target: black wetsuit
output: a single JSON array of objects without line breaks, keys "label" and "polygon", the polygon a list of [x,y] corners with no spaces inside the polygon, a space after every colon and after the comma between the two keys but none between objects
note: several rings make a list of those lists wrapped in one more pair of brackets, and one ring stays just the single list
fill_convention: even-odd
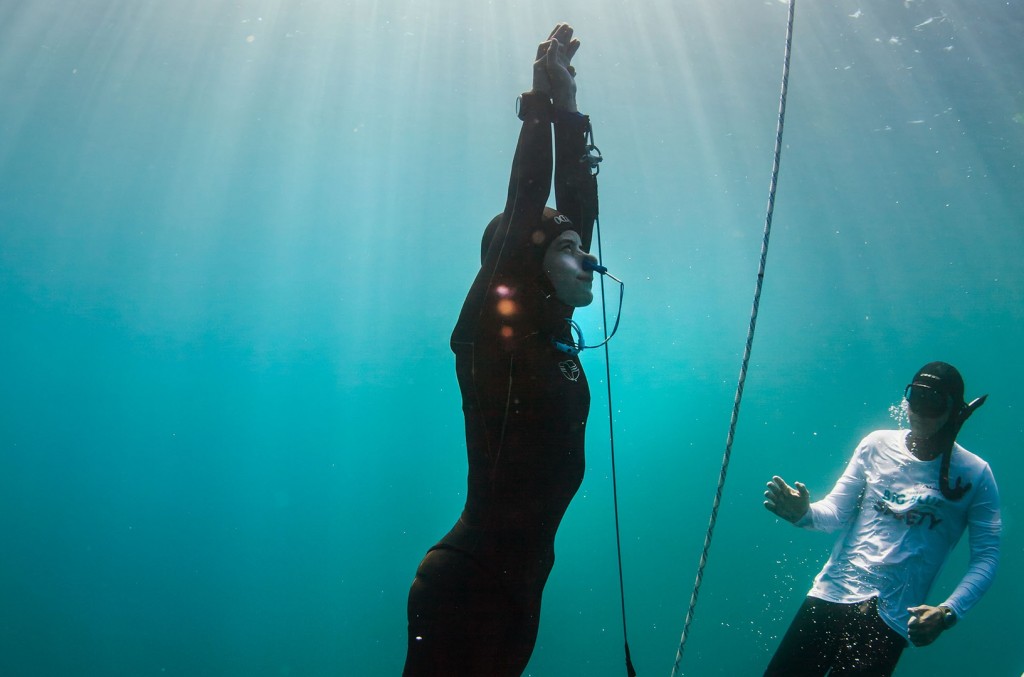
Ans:
[{"label": "black wetsuit", "polygon": [[553,227],[539,228],[550,191],[552,167],[552,125],[555,138],[555,187],[558,210],[573,222],[563,228],[577,231],[588,251],[597,210],[596,181],[583,160],[589,123],[585,116],[554,111],[548,100],[526,93],[520,115],[524,120],[514,160],[506,207],[467,297],[451,339],[465,417],[469,472],[465,510],[451,531],[427,553],[417,572],[409,597],[409,643],[405,675],[520,675],[528,662],[536,640],[543,588],[554,562],[554,541],[557,528],[583,477],[585,428],[590,402],[589,388],[579,358],[556,349],[551,338],[569,339],[567,321],[573,309],[556,300],[540,264]]}]

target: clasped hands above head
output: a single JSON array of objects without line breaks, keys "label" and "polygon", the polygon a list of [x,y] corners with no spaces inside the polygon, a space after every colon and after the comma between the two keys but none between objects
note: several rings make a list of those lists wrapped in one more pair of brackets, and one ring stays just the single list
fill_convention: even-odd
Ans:
[{"label": "clasped hands above head", "polygon": [[533,91],[547,95],[552,100],[556,108],[570,112],[577,112],[575,70],[571,62],[580,45],[580,40],[573,38],[573,29],[569,24],[561,23],[556,26],[547,39],[538,46],[533,71]]}]

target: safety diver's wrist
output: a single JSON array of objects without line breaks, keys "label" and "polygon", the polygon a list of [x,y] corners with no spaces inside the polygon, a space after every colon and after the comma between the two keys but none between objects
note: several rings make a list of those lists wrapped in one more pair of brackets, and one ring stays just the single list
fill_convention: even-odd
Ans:
[{"label": "safety diver's wrist", "polygon": [[958,620],[958,617],[955,611],[951,608],[941,604],[938,608],[942,611],[943,617],[942,624],[943,630],[948,630],[955,626]]}]

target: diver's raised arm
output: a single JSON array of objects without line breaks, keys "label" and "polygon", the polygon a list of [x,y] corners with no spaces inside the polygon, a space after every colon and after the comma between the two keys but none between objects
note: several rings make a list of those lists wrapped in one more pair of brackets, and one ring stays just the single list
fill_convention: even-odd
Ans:
[{"label": "diver's raised arm", "polygon": [[579,113],[576,100],[577,88],[575,77],[576,72],[571,62],[580,46],[579,40],[573,38],[573,29],[566,24],[560,24],[552,34],[558,44],[546,54],[545,63],[547,79],[550,84],[554,110],[555,162],[554,188],[557,209],[576,225],[581,235],[583,250],[590,251],[593,230],[598,211],[596,179],[586,158],[590,121],[588,117]]}]

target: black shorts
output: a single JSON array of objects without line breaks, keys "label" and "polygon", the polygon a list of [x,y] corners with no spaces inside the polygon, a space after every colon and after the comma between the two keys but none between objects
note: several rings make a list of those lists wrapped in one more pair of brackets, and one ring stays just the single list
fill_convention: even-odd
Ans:
[{"label": "black shorts", "polygon": [[854,675],[866,677],[889,677],[908,641],[886,624],[878,614],[876,597],[861,603],[843,604],[807,597],[782,640],[764,675],[768,677],[806,677],[826,675]]}]

